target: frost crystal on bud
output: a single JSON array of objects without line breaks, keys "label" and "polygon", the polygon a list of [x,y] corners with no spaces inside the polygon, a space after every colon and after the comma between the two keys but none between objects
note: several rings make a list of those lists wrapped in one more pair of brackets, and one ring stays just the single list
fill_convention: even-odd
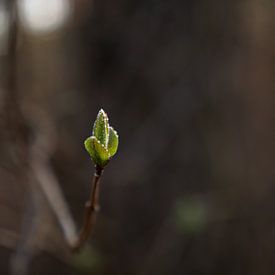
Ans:
[{"label": "frost crystal on bud", "polygon": [[94,124],[93,129],[92,135],[86,139],[84,143],[85,147],[94,163],[102,168],[107,165],[111,157],[113,157],[117,151],[119,141],[117,132],[109,125],[107,115],[102,108],[98,114]]}]

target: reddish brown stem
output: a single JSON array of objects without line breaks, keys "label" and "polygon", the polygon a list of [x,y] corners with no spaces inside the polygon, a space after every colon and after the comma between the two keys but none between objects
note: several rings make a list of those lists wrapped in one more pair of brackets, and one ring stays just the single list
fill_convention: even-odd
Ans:
[{"label": "reddish brown stem", "polygon": [[92,189],[91,191],[89,200],[86,202],[85,207],[85,212],[83,225],[79,235],[79,237],[73,249],[75,251],[79,250],[87,240],[88,239],[95,224],[96,220],[97,213],[99,210],[99,189],[100,179],[103,172],[103,168],[102,168],[97,165],[95,167],[95,171],[92,183]]}]

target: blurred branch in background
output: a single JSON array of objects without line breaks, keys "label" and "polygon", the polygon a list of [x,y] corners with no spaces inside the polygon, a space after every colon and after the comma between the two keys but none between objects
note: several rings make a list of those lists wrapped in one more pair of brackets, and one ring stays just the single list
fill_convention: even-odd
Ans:
[{"label": "blurred branch in background", "polygon": [[[19,29],[17,5],[17,1],[7,1],[6,6],[6,10],[9,20],[9,26],[6,61],[4,66],[2,67],[5,77],[2,81],[4,84],[2,88],[2,93],[4,93],[2,114],[3,120],[3,129],[2,134],[7,147],[8,158],[12,157],[13,167],[9,168],[11,173],[15,173],[16,182],[21,184],[24,190],[20,195],[20,202],[23,213],[18,217],[19,227],[8,229],[11,231],[10,235],[16,234],[18,238],[13,244],[13,248],[17,247],[16,252],[12,258],[12,274],[28,274],[28,266],[34,255],[44,250],[49,251],[61,259],[65,260],[69,255],[67,244],[60,241],[62,237],[56,228],[56,218],[62,229],[68,245],[72,245],[76,240],[75,226],[69,211],[58,182],[49,162],[52,153],[55,147],[55,131],[49,118],[46,113],[41,110],[38,106],[32,108],[29,102],[23,107],[20,95],[18,91],[18,41],[19,37],[23,38],[22,34]],[[21,191],[15,188],[10,194],[11,203],[16,197],[16,193]],[[10,242],[4,241],[2,245],[7,244],[10,248]],[[24,221],[22,231],[21,230],[20,221]],[[9,214],[2,213],[1,217]],[[1,185],[6,184],[2,181]],[[49,242],[50,239],[55,242]],[[59,251],[63,251],[60,255]],[[6,196],[9,194],[2,194]]]},{"label": "blurred branch in background", "polygon": [[[0,24],[1,81],[0,100],[0,179],[0,225],[1,259],[10,259],[10,253],[17,251],[29,265],[30,274],[105,274],[212,275],[273,275],[274,271],[274,173],[275,153],[274,96],[274,1],[247,0],[233,1],[132,0],[77,1],[61,0],[21,0],[18,6],[17,39],[8,36],[8,1],[1,1]],[[80,225],[84,202],[90,189],[89,179],[92,167],[79,141],[89,135],[91,119],[102,106],[111,115],[120,133],[122,141],[117,160],[110,164],[104,178],[101,201],[102,209],[91,246],[75,262],[66,256],[67,247],[63,231],[68,241],[74,239],[74,228],[68,207],[61,198],[62,194],[69,203],[74,218]],[[3,260],[0,273],[7,274]],[[77,271],[71,267],[72,262],[76,263]],[[9,40],[18,40],[12,46]]]}]

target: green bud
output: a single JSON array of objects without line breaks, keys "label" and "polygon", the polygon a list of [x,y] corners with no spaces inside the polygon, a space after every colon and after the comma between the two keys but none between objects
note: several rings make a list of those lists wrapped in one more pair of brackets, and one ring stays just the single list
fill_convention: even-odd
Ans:
[{"label": "green bud", "polygon": [[92,136],[88,138],[87,138],[84,143],[86,149],[89,153],[91,157],[95,164],[100,165],[98,166],[102,167],[106,166],[108,162],[110,157],[108,152],[102,144],[93,136]]},{"label": "green bud", "polygon": [[114,156],[117,151],[118,145],[118,135],[116,131],[111,127],[109,127],[109,134],[108,147],[108,151],[111,157]]},{"label": "green bud", "polygon": [[87,138],[84,143],[85,147],[94,163],[102,168],[104,168],[108,163],[111,157],[113,157],[117,151],[119,141],[118,140],[118,135],[116,131],[110,126],[109,126],[107,114],[101,109],[98,114],[93,128],[93,135]]},{"label": "green bud", "polygon": [[108,117],[106,113],[105,113],[103,109],[101,109],[98,114],[93,127],[93,136],[95,136],[101,144],[107,148],[108,140],[108,134],[109,130]]}]

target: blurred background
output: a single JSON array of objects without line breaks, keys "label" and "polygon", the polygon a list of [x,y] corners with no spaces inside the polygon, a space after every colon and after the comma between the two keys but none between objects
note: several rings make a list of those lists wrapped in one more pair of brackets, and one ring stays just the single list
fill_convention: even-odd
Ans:
[{"label": "blurred background", "polygon": [[[275,153],[275,19],[275,2],[268,0],[207,1],[121,0],[0,0],[0,270],[0,274],[133,275],[274,275],[275,235],[274,203]],[[90,240],[80,253],[72,254],[68,245],[74,238],[82,223],[85,203],[90,191],[93,166],[83,146],[84,139],[90,135],[95,117],[101,107],[107,112],[120,137],[119,151],[103,173],[100,197],[101,211]]]}]

